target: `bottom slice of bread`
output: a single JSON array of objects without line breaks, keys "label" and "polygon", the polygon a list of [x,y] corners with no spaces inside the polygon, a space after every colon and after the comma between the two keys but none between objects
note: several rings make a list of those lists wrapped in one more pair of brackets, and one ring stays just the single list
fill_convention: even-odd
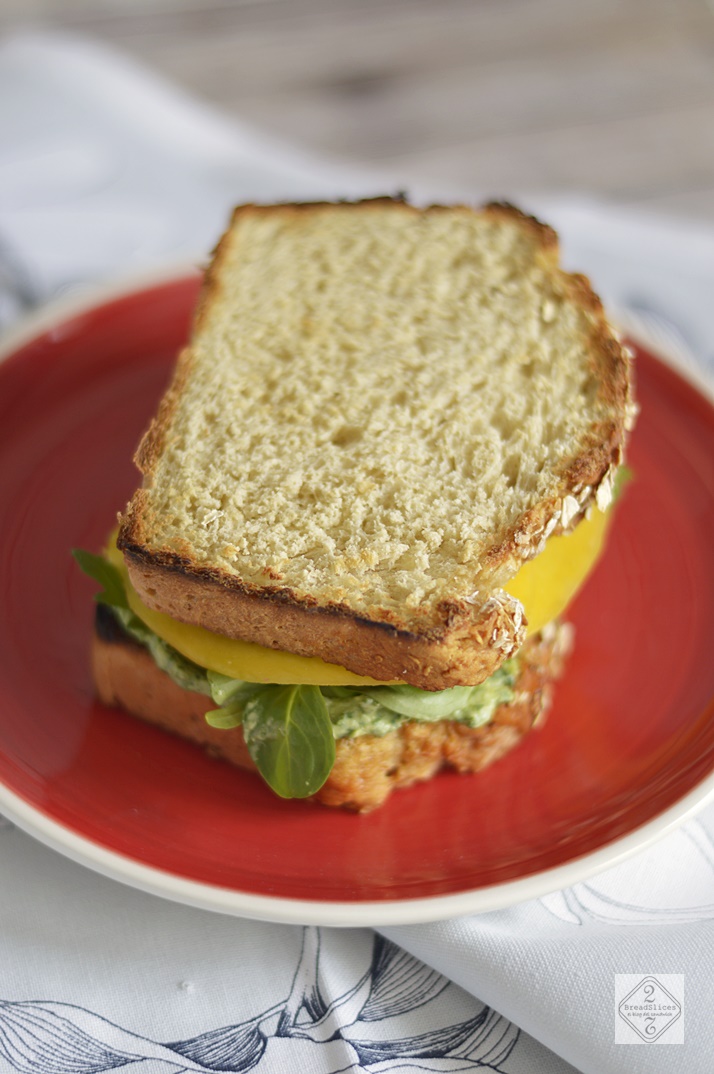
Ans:
[{"label": "bottom slice of bread", "polygon": [[[367,735],[337,740],[335,764],[329,778],[313,799],[327,805],[364,813],[381,805],[393,789],[429,779],[446,766],[464,773],[476,772],[506,754],[543,717],[550,703],[552,682],[561,674],[572,632],[568,624],[551,625],[528,640],[519,652],[520,666],[513,702],[499,706],[490,722],[476,729],[448,720],[433,723],[409,722],[383,736]],[[157,666],[146,649],[127,635],[111,616],[114,629],[108,629],[106,617],[94,634],[92,656],[94,678],[99,699],[108,706],[118,706],[134,716],[198,744],[214,755],[238,767],[256,771],[240,727],[224,731],[207,725],[203,715],[216,705],[203,694],[182,689]]]}]

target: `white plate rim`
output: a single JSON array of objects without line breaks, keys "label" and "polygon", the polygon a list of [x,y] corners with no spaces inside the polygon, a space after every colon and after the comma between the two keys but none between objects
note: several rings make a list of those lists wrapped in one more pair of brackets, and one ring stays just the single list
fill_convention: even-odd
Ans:
[{"label": "white plate rim", "polygon": [[145,865],[78,834],[49,817],[0,783],[0,809],[7,819],[45,845],[95,872],[143,891],[181,904],[234,916],[284,924],[341,927],[381,927],[427,923],[502,909],[564,889],[618,864],[668,835],[714,800],[714,774],[710,775],[672,806],[624,836],[588,854],[573,859],[557,867],[511,881],[443,896],[379,901],[318,901],[259,895],[187,879],[152,866]]}]

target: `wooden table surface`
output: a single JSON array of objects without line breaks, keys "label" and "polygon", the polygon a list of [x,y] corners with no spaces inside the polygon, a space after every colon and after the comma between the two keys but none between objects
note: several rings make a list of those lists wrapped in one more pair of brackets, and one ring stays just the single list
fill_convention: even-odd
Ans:
[{"label": "wooden table surface", "polygon": [[380,166],[405,184],[418,179],[503,196],[521,191],[586,193],[625,203],[714,221],[714,0],[233,0],[0,0],[0,30],[40,25],[90,35],[126,51],[193,92],[259,127],[332,157]]}]

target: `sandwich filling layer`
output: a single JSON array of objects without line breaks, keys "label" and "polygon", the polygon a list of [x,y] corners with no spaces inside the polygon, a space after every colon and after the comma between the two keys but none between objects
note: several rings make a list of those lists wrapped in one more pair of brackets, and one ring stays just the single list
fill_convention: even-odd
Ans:
[{"label": "sandwich filling layer", "polygon": [[[363,813],[380,806],[392,791],[431,778],[444,767],[463,773],[476,773],[509,752],[538,723],[549,706],[554,681],[560,677],[570,646],[570,632],[566,625],[549,628],[527,640],[519,653],[519,666],[513,702],[500,705],[489,722],[475,729],[451,720],[428,722],[408,720],[387,734],[346,736],[335,742],[335,762],[325,783],[312,798],[320,803]],[[214,702],[206,695],[181,688],[156,665],[148,650],[122,632],[109,608],[99,605],[92,647],[92,665],[99,698],[108,707],[119,707],[139,719],[203,748],[210,755],[244,770],[255,771],[257,767],[246,744],[245,727],[228,732],[208,725],[204,715]]]},{"label": "sandwich filling layer", "polygon": [[[406,684],[378,685],[373,687],[317,686],[325,701],[335,739],[386,734],[408,721],[432,723],[445,718],[475,729],[488,722],[499,705],[511,703],[514,695],[513,687],[517,677],[518,661],[517,657],[507,661],[485,682],[473,687],[457,687],[437,692],[426,692]],[[114,607],[109,611],[125,633],[148,650],[157,666],[181,688],[209,696],[218,707],[208,713],[206,719],[211,726],[227,729],[241,725],[253,687],[281,685],[277,684],[258,684],[230,678],[192,663],[139,620],[130,609]]]},{"label": "sandwich filling layer", "polygon": [[[261,774],[276,792],[285,797],[302,797],[315,793],[328,777],[335,758],[335,741],[369,735],[382,737],[409,722],[434,723],[445,720],[473,729],[489,724],[499,707],[513,703],[519,671],[519,654],[503,662],[491,676],[479,684],[429,692],[404,683],[381,683],[315,658],[303,657],[224,637],[192,625],[180,623],[145,606],[132,587],[121,555],[112,537],[103,556],[77,553],[82,568],[103,584],[105,590],[98,598],[126,635],[145,648],[159,668],[180,688],[210,697],[216,706],[204,716],[209,726],[227,730],[242,725],[246,745]],[[601,551],[609,516],[595,509],[571,534],[551,537],[539,557],[524,565],[509,585],[510,593],[524,603],[531,636],[542,629],[562,612],[593,567]]]},{"label": "sandwich filling layer", "polygon": [[[190,623],[183,623],[146,605],[132,586],[123,557],[112,538],[104,554],[121,574],[128,604],[136,616],[157,635],[192,662],[232,678],[255,682],[289,684],[313,684],[323,686],[378,686],[380,682],[318,658],[301,656],[222,635]],[[562,614],[593,568],[602,551],[610,515],[593,507],[589,518],[583,519],[571,533],[550,537],[539,555],[523,565],[519,571],[505,586],[507,592],[522,603],[528,624],[528,634],[532,635]]]},{"label": "sandwich filling layer", "polygon": [[309,797],[319,791],[331,773],[336,758],[336,742],[371,736],[381,738],[409,724],[436,725],[445,721],[473,730],[487,725],[501,707],[510,705],[515,699],[520,669],[518,656],[505,662],[491,677],[479,685],[429,692],[404,684],[359,687],[265,684],[239,681],[193,664],[147,627],[127,606],[99,607],[97,632],[107,631],[106,618],[112,619],[126,637],[146,648],[154,662],[179,688],[209,697],[217,707],[206,712],[205,721],[212,728],[228,731],[242,726],[242,735],[249,753],[261,776],[278,795],[287,798]]}]

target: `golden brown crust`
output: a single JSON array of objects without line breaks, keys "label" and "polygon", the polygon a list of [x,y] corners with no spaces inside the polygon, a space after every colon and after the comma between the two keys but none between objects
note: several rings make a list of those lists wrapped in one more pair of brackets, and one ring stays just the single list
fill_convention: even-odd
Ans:
[{"label": "golden brown crust", "polygon": [[250,640],[270,648],[310,656],[318,654],[327,661],[382,681],[402,680],[427,690],[439,690],[455,685],[470,685],[485,680],[525,638],[525,623],[518,602],[505,593],[490,598],[477,608],[456,601],[442,610],[442,629],[425,630],[421,635],[396,627],[385,617],[381,622],[365,619],[338,605],[321,606],[282,587],[265,587],[256,592],[221,570],[195,569],[191,562],[170,551],[145,558],[143,547],[124,540],[122,545],[132,584],[144,603],[180,621],[188,622],[231,637],[243,638],[250,634]]},{"label": "golden brown crust", "polygon": [[557,234],[553,228],[531,215],[525,213],[517,207],[506,201],[493,201],[484,205],[481,211],[489,215],[514,222],[532,234],[544,254],[553,264],[557,263],[559,243]]},{"label": "golden brown crust", "polygon": [[[408,723],[384,736],[366,736],[338,740],[336,761],[329,779],[313,799],[327,805],[364,813],[381,805],[393,789],[431,778],[446,766],[463,773],[477,772],[510,751],[547,710],[552,682],[560,675],[569,644],[568,629],[552,629],[545,641],[539,634],[528,640],[521,651],[521,665],[513,703],[499,707],[490,723],[475,730],[447,720],[432,724]],[[93,673],[99,699],[108,706],[119,706],[139,718],[204,747],[209,753],[241,768],[256,770],[239,728],[229,731],[214,729],[205,722],[204,713],[214,706],[205,695],[181,689],[156,665],[147,651],[118,630],[112,639],[94,634],[92,650]]]},{"label": "golden brown crust", "polygon": [[[190,352],[182,353],[173,382],[135,458],[144,475],[144,489],[138,490],[123,517],[118,544],[126,557],[132,583],[148,606],[182,620],[234,637],[338,663],[359,674],[382,679],[399,678],[427,690],[482,681],[522,643],[524,622],[513,601],[497,589],[479,595],[473,604],[463,600],[443,601],[420,621],[412,615],[408,622],[389,612],[370,620],[341,605],[321,602],[280,585],[250,586],[225,571],[200,565],[174,549],[152,547],[149,495],[153,469],[162,451],[168,426],[190,368]],[[506,203],[490,203],[480,212],[516,223],[531,235],[562,296],[576,302],[585,314],[588,326],[592,372],[609,417],[592,429],[576,458],[565,460],[558,476],[558,494],[529,509],[482,557],[481,568],[495,586],[503,585],[523,563],[541,550],[547,535],[572,529],[596,497],[608,488],[622,459],[630,397],[628,356],[605,319],[602,306],[585,276],[567,274],[558,267],[558,240],[554,230]],[[228,245],[226,236],[218,246],[203,289],[196,316],[198,325],[221,287],[220,267]],[[329,202],[238,206],[232,217],[253,213],[299,214]],[[382,198],[342,204],[360,212],[388,204],[407,213],[448,211],[456,207],[432,206],[423,211],[398,199]]]},{"label": "golden brown crust", "polygon": [[192,354],[189,348],[184,348],[179,355],[170,384],[159,404],[157,412],[141,440],[134,457],[135,464],[146,477],[144,485],[149,485],[152,471],[164,447],[166,433],[192,366]]}]

